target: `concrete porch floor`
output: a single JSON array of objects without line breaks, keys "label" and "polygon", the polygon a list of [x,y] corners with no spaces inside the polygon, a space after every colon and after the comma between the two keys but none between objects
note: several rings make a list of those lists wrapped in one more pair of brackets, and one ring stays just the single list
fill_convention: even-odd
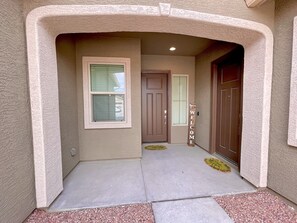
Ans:
[{"label": "concrete porch floor", "polygon": [[126,204],[152,202],[154,211],[162,210],[167,202],[176,202],[180,200],[197,200],[197,198],[207,198],[216,195],[221,195],[257,191],[253,186],[241,178],[236,170],[232,169],[231,173],[222,173],[211,168],[204,163],[204,158],[212,156],[198,147],[191,148],[184,145],[169,145],[167,150],[161,151],[153,151],[143,150],[143,159],[97,161],[87,162],[80,162],[74,170],[68,175],[64,181],[64,190],[51,206],[48,211],[58,211],[99,207],[106,207]]}]

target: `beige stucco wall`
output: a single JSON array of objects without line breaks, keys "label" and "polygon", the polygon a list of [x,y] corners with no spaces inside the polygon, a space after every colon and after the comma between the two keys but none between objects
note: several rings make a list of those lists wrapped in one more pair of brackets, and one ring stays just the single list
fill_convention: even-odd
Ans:
[{"label": "beige stucco wall", "polygon": [[[142,55],[141,68],[143,70],[171,70],[171,75],[176,74],[184,74],[189,75],[189,103],[194,103],[195,81],[195,57],[187,56],[172,56],[150,55]],[[168,141],[171,143],[187,143],[187,133],[188,129],[187,126],[172,126],[170,121],[171,132],[171,136]],[[169,101],[168,106],[172,105]]]},{"label": "beige stucco wall", "polygon": [[161,2],[171,3],[174,8],[186,9],[196,11],[227,16],[245,19],[262,23],[268,26],[272,29],[274,21],[273,22],[274,12],[274,1],[270,1],[266,3],[260,7],[252,8],[248,8],[244,0],[223,0],[219,1],[215,0],[189,0],[185,1],[175,0],[168,0],[164,1],[156,0],[131,0],[127,1],[123,0],[25,0],[24,3],[24,13],[26,14],[33,9],[37,7],[48,5],[59,5],[70,4],[75,5],[82,4],[99,4],[103,5],[108,4],[144,5],[153,6],[157,6]]},{"label": "beige stucco wall", "polygon": [[23,221],[35,208],[35,190],[34,181],[33,158],[32,137],[29,98],[27,79],[27,64],[26,55],[24,22],[22,16],[22,12],[21,1],[15,0],[9,1],[0,1],[0,53],[0,143],[0,222],[18,223]]},{"label": "beige stucco wall", "polygon": [[269,161],[268,184],[269,187],[279,193],[296,203],[297,203],[297,148],[295,147],[288,146],[287,142],[288,138],[288,120],[289,104],[290,82],[292,49],[293,27],[293,19],[297,14],[297,4],[296,0],[278,0],[276,2],[275,35],[274,58],[274,68],[272,90],[271,124],[270,133]]},{"label": "beige stucco wall", "polygon": [[226,43],[222,42],[218,42],[210,47],[200,54],[196,56],[196,75],[195,82],[196,86],[195,91],[195,98],[197,107],[197,111],[199,111],[199,116],[196,116],[196,135],[195,133],[196,144],[202,148],[209,151],[210,147],[210,139],[211,117],[211,82],[211,63],[215,60],[229,52],[236,47],[236,44]]},{"label": "beige stucco wall", "polygon": [[[57,60],[58,76],[59,98],[60,129],[61,133],[61,142],[62,160],[63,178],[76,166],[79,161],[79,149],[78,126],[77,101],[76,74],[76,54],[75,39],[70,35],[59,35],[56,40]],[[76,156],[72,156],[70,152],[71,148],[75,148],[77,152]]]},{"label": "beige stucco wall", "polygon": [[[131,38],[109,38],[99,37],[95,35],[79,35],[76,39],[76,48],[77,56],[76,60],[77,70],[78,111],[78,119],[79,139],[80,157],[81,161],[88,160],[115,159],[120,158],[134,158],[141,157],[141,88],[140,84],[141,70],[140,40]],[[120,129],[97,129],[85,130],[83,120],[83,105],[82,70],[82,56],[115,57],[125,57],[131,59],[131,76],[132,128]]]}]

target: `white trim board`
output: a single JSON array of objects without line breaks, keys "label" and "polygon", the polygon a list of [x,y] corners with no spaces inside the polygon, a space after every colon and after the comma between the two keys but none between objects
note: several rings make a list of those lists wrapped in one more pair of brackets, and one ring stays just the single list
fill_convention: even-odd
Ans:
[{"label": "white trim board", "polygon": [[62,33],[83,33],[129,31],[148,32],[159,32],[181,34],[226,41],[241,44],[245,49],[243,96],[243,120],[241,154],[241,175],[255,186],[265,187],[267,183],[268,153],[270,109],[272,66],[273,36],[271,30],[265,25],[251,21],[229,17],[175,8],[171,8],[171,4],[162,4],[158,6],[130,5],[53,5],[36,8],[28,14],[26,22],[26,29],[28,56],[30,93],[32,120],[34,154],[36,199],[38,208],[48,207],[63,189],[59,116],[59,105],[55,40],[56,36]]}]

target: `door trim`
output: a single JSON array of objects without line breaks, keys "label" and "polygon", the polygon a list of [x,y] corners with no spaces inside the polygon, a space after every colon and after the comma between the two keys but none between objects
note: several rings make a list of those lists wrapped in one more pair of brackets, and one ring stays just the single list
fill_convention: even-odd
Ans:
[{"label": "door trim", "polygon": [[[144,74],[166,74],[167,76],[167,142],[170,143],[171,143],[171,107],[172,105],[171,96],[172,98],[171,93],[172,88],[171,83],[171,71],[169,70],[142,70],[141,72],[141,76]],[[142,124],[143,124],[141,120],[141,131],[142,129]],[[142,90],[141,91],[142,93]]]},{"label": "door trim", "polygon": [[[237,47],[226,54],[211,62],[211,105],[210,136],[210,148],[209,152],[213,155],[216,151],[216,138],[217,130],[216,132],[217,120],[217,93],[218,73],[218,64],[230,57],[239,51],[243,51],[243,49],[240,45],[240,47]],[[243,102],[243,76],[241,79],[241,112],[242,114]],[[241,146],[242,134],[243,133],[241,133],[239,151],[240,155],[238,158],[238,167],[240,171],[241,150]],[[242,65],[241,75],[243,75],[243,62]],[[242,132],[242,117],[241,119],[241,132]]]}]

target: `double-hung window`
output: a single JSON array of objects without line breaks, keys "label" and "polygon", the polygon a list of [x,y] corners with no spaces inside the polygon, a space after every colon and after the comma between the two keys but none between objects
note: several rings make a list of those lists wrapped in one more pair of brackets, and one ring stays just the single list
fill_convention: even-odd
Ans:
[{"label": "double-hung window", "polygon": [[98,57],[83,57],[83,79],[84,101],[84,123],[86,129],[103,128],[127,128],[131,127],[131,110],[130,71],[130,58]]}]

